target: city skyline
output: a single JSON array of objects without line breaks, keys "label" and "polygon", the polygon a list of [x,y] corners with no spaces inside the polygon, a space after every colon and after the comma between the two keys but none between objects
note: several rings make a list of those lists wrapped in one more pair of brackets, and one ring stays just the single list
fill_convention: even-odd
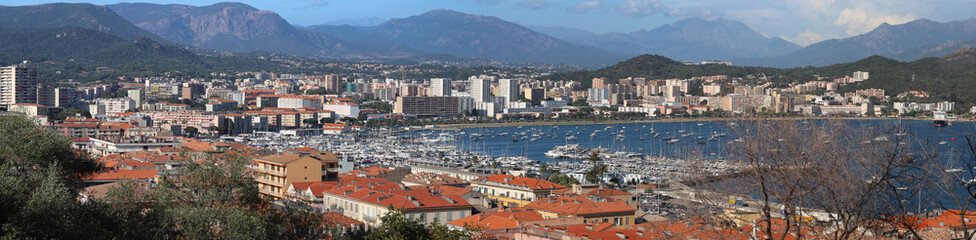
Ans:
[{"label": "city skyline", "polygon": [[[797,0],[736,2],[713,0],[666,1],[658,0],[579,0],[567,1],[533,0],[395,1],[345,1],[329,0],[279,1],[253,0],[241,2],[263,10],[274,11],[293,24],[303,26],[322,24],[341,20],[368,19],[384,21],[393,18],[402,18],[421,14],[430,10],[447,9],[473,14],[492,16],[525,25],[567,27],[577,28],[600,34],[612,32],[622,33],[651,29],[686,18],[700,18],[712,20],[721,18],[742,21],[758,32],[769,37],[779,37],[803,46],[829,39],[850,37],[870,31],[882,23],[899,24],[923,18],[942,22],[961,20],[973,17],[969,10],[976,9],[976,2],[963,0],[911,1],[851,1],[831,0],[801,1]],[[159,4],[179,4],[202,6],[213,4],[221,1],[150,0],[145,2]],[[27,5],[49,3],[45,0],[16,1],[16,5]],[[88,2],[100,5],[117,4],[117,1],[72,1],[66,2]]]}]

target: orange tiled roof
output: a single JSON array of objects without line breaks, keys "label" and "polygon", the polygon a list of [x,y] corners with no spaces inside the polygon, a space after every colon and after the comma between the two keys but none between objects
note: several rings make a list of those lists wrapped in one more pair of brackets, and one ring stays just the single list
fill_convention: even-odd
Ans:
[{"label": "orange tiled roof", "polygon": [[353,170],[349,172],[350,174],[359,175],[363,175],[367,176],[376,177],[389,172],[393,171],[392,169],[382,168],[374,166],[368,168],[360,169]]},{"label": "orange tiled roof", "polygon": [[543,220],[544,218],[537,211],[531,210],[527,210],[523,211],[490,212],[475,214],[474,215],[453,221],[452,221],[447,224],[464,227],[472,227],[477,229],[490,230],[512,229],[520,227],[520,222],[531,221]]},{"label": "orange tiled roof", "polygon": [[135,179],[144,179],[155,178],[158,174],[157,170],[152,169],[150,170],[116,170],[100,172],[96,174],[89,176],[83,178],[83,180],[112,180]]},{"label": "orange tiled roof", "polygon": [[487,176],[474,180],[477,181],[487,181],[499,183],[511,184],[529,188],[534,190],[539,189],[554,189],[565,188],[565,186],[554,183],[545,180],[535,179],[537,178],[519,177],[502,174],[496,174],[494,175]]},{"label": "orange tiled roof", "polygon": [[543,211],[576,216],[628,212],[633,212],[636,210],[622,201],[615,201],[599,202],[593,201],[583,196],[575,195],[577,196],[552,196],[535,201],[524,206],[525,208],[536,209]]}]

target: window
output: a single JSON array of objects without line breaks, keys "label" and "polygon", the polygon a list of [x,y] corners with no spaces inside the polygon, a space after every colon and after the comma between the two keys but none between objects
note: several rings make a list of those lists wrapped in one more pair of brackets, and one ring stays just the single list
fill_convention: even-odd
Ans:
[{"label": "window", "polygon": [[445,213],[447,214],[446,220],[449,221],[453,221],[453,212],[449,212]]}]

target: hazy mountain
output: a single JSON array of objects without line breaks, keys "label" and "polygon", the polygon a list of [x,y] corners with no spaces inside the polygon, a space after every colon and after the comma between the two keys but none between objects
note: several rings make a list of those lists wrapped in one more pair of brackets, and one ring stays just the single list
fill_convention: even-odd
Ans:
[{"label": "hazy mountain", "polygon": [[946,61],[959,64],[968,65],[976,65],[976,48],[970,47],[964,47],[941,58]]},{"label": "hazy mountain", "polygon": [[400,44],[426,52],[448,54],[463,57],[485,58],[511,62],[537,62],[557,64],[571,64],[589,66],[600,66],[614,63],[624,58],[621,54],[614,54],[591,47],[573,44],[494,17],[468,14],[447,10],[434,10],[423,14],[400,19],[392,19],[375,27],[330,26],[324,25],[312,26],[307,29],[341,37],[349,42],[358,42]]},{"label": "hazy mountain", "polygon": [[329,21],[323,24],[330,25],[340,25],[361,26],[375,26],[381,24],[387,20],[375,17],[365,17],[367,18],[343,19]]},{"label": "hazy mountain", "polygon": [[589,31],[577,28],[557,26],[546,26],[524,25],[526,27],[534,31],[548,35],[554,37],[561,39],[574,38],[580,38],[596,36],[597,34]]},{"label": "hazy mountain", "polygon": [[55,28],[69,26],[84,28],[106,33],[126,39],[133,39],[143,37],[159,42],[166,42],[164,39],[134,25],[106,7],[83,3],[74,4],[68,3],[51,3],[49,4],[22,6],[0,6],[0,28],[23,29]]},{"label": "hazy mountain", "polygon": [[686,19],[650,30],[642,30],[629,33],[612,33],[596,35],[587,35],[567,36],[562,39],[575,43],[593,46],[609,51],[634,55],[639,54],[655,54],[667,56],[673,59],[683,61],[720,60],[728,60],[734,58],[752,58],[768,56],[777,56],[793,52],[801,47],[779,38],[768,38],[750,28],[742,22],[724,19],[710,21],[694,18]]},{"label": "hazy mountain", "polygon": [[[201,76],[217,71],[243,71],[257,69],[283,69],[276,63],[255,58],[202,56],[189,51],[185,47],[172,44],[161,44],[147,38],[126,39],[106,33],[78,27],[62,27],[39,29],[0,29],[0,65],[14,64],[27,59],[35,64],[39,69],[39,79],[44,82],[53,82],[65,79],[99,80],[113,76],[155,76],[161,73],[174,71]],[[118,71],[102,72],[93,71],[97,67],[109,67]]]},{"label": "hazy mountain", "polygon": [[808,46],[789,54],[777,57],[735,60],[737,65],[752,65],[781,67],[812,66],[820,66],[853,61],[874,55],[878,55],[905,61],[915,60],[924,57],[940,56],[959,48],[961,45],[953,46],[953,42],[970,40],[976,38],[976,18],[971,18],[966,20],[941,23],[925,19],[917,20],[903,24],[897,25],[882,24],[870,32],[848,38],[822,41]]},{"label": "hazy mountain", "polygon": [[295,28],[276,13],[269,11],[263,11],[241,3],[224,2],[202,7],[175,4],[165,5],[142,3],[123,3],[107,6],[120,15],[140,27],[171,41],[202,48],[226,51],[270,51],[309,56],[320,56],[333,57],[364,50],[359,46],[328,35],[309,32]]}]

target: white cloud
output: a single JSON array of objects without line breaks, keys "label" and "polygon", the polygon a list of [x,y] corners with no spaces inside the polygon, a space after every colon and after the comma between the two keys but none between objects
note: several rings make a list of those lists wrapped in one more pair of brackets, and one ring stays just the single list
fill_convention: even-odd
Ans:
[{"label": "white cloud", "polygon": [[307,7],[315,7],[328,5],[331,2],[328,0],[304,0],[306,4]]},{"label": "white cloud", "polygon": [[836,1],[834,0],[793,0],[794,3],[799,5],[804,10],[812,10],[817,11],[823,14],[829,14],[831,5]]},{"label": "white cloud", "polygon": [[567,6],[567,10],[574,12],[580,13],[587,12],[594,9],[601,7],[604,3],[600,0],[592,0],[594,1],[589,1],[583,2],[574,6],[568,7]]},{"label": "white cloud", "polygon": [[661,0],[627,0],[627,1],[617,6],[618,11],[623,15],[627,17],[634,18],[638,18],[660,13],[667,11],[667,9],[662,5]]},{"label": "white cloud", "polygon": [[905,23],[917,19],[917,18],[910,14],[900,16],[898,15],[885,15],[879,16],[873,12],[870,14],[866,11],[862,9],[857,9],[847,8],[840,12],[840,13],[833,25],[844,27],[846,28],[846,33],[850,36],[852,36],[868,32],[872,30],[883,23],[893,24],[892,25]]},{"label": "white cloud", "polygon": [[551,2],[548,0],[518,0],[514,6],[512,7],[517,8],[526,8],[536,10],[544,9],[557,6],[556,5],[556,4]]},{"label": "white cloud", "polygon": [[511,6],[516,9],[523,8],[535,10],[539,10],[558,6],[557,4],[552,2],[549,0],[470,0],[479,4],[488,5],[494,5],[507,2],[513,2],[515,3]]},{"label": "white cloud", "polygon": [[831,38],[817,33],[812,31],[807,30],[803,32],[798,33],[796,37],[782,36],[779,37],[783,39],[794,43],[803,46],[807,46],[811,44],[819,42]]},{"label": "white cloud", "polygon": [[707,8],[695,7],[697,8],[672,8],[667,11],[666,15],[670,17],[681,18],[697,18],[708,19],[716,17],[721,16],[721,14],[711,9]]}]

